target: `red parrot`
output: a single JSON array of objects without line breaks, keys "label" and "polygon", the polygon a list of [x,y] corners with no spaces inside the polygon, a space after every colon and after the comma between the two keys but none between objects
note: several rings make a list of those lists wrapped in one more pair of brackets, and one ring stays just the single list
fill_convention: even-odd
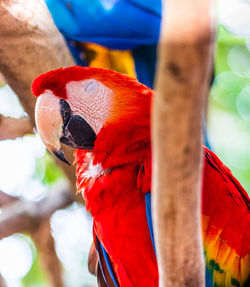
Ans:
[{"label": "red parrot", "polygon": [[[77,190],[83,194],[87,209],[93,217],[93,229],[95,244],[98,252],[100,267],[106,282],[107,286],[158,286],[158,273],[152,228],[150,204],[151,176],[151,160],[150,117],[151,104],[154,93],[150,88],[125,75],[105,69],[77,66],[48,72],[35,79],[32,86],[33,94],[38,97],[35,113],[37,129],[48,150],[67,163],[61,147],[61,143],[75,148],[75,159],[77,178]],[[206,265],[206,286],[249,286],[250,268],[250,203],[249,196],[230,171],[213,152],[204,147],[204,157],[202,195],[202,222],[203,242]]]}]

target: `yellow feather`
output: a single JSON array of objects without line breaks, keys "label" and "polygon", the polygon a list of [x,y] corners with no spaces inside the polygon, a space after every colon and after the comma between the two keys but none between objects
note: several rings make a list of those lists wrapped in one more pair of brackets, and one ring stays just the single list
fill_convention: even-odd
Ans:
[{"label": "yellow feather", "polygon": [[247,255],[243,258],[241,258],[241,280],[242,284],[248,279],[250,267],[250,256],[249,254]]},{"label": "yellow feather", "polygon": [[225,282],[226,274],[225,272],[221,273],[219,271],[215,270],[214,269],[213,278],[213,282],[216,283],[216,286],[225,286]]},{"label": "yellow feather", "polygon": [[96,67],[110,69],[114,70],[118,72],[126,74],[132,77],[136,78],[136,74],[135,70],[134,61],[131,52],[127,50],[123,51],[117,50],[112,50],[97,44],[89,43],[82,43],[86,52],[86,54],[90,54],[91,53],[92,55],[89,60],[89,65],[93,67]]}]

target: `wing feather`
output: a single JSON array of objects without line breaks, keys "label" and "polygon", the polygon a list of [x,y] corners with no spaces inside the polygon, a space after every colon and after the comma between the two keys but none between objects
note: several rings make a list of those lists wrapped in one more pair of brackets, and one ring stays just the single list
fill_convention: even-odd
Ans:
[{"label": "wing feather", "polygon": [[232,286],[244,286],[250,277],[250,266],[249,262],[250,254],[250,209],[249,198],[246,192],[240,184],[234,177],[231,172],[218,158],[214,153],[205,148],[204,178],[203,182],[202,205],[203,239],[206,261],[206,265],[209,270],[209,276],[212,276],[213,286],[224,286],[228,287]]}]

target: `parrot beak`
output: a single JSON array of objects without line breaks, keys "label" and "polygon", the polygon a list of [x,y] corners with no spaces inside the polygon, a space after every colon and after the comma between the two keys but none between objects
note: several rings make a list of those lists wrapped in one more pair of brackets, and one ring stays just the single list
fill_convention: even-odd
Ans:
[{"label": "parrot beak", "polygon": [[35,111],[35,119],[38,132],[50,153],[54,154],[57,158],[70,165],[70,164],[67,160],[61,147],[61,143],[74,148],[92,150],[94,146],[94,142],[96,138],[95,133],[91,127],[83,118],[78,115],[73,115],[70,106],[66,100],[54,96],[49,90],[40,95],[37,101]]},{"label": "parrot beak", "polygon": [[68,162],[62,149],[61,148],[58,150],[52,149],[52,153],[59,159],[70,166],[71,164]]},{"label": "parrot beak", "polygon": [[55,97],[50,91],[47,91],[41,94],[37,100],[35,110],[35,118],[37,130],[48,151],[67,164],[70,165],[70,164],[67,160],[61,147],[60,139],[60,135],[62,134],[63,121],[62,117],[60,113],[60,99]]}]

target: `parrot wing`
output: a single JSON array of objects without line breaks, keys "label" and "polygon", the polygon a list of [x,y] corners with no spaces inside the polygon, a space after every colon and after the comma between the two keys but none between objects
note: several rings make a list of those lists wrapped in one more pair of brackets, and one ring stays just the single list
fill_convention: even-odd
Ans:
[{"label": "parrot wing", "polygon": [[[250,219],[249,204],[250,206],[249,196],[231,172],[218,158],[213,152],[204,147],[204,164],[203,177],[202,200],[202,223],[203,241],[206,264],[206,287],[221,286],[227,287],[234,286],[249,286],[250,270]],[[151,210],[150,206],[151,202],[150,187],[151,189],[151,158],[147,157],[139,170],[137,180],[137,186],[139,190],[145,193],[147,219],[153,246],[154,244],[152,227]]]},{"label": "parrot wing", "polygon": [[205,148],[205,157],[203,177],[202,208],[203,241],[206,264],[206,286],[248,286],[250,273],[250,225],[249,198],[246,192],[230,171],[218,158],[214,153]]}]

